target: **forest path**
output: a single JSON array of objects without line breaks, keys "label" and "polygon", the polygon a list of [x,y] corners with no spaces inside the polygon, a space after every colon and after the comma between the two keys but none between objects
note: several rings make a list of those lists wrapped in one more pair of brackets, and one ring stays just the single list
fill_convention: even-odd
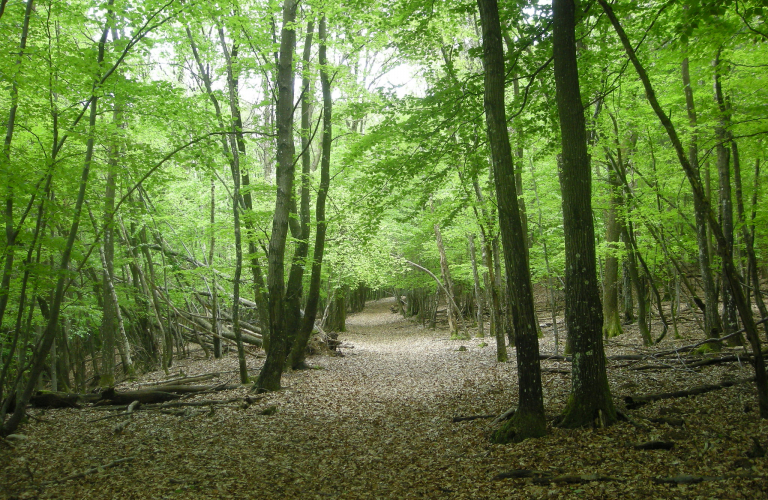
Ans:
[{"label": "forest path", "polygon": [[[348,317],[347,332],[341,334],[343,357],[313,356],[307,360],[314,369],[285,373],[282,391],[256,396],[246,387],[192,398],[223,401],[215,407],[192,407],[177,413],[142,410],[127,418],[89,406],[82,409],[30,410],[31,420],[20,429],[29,439],[13,448],[0,446],[0,498],[144,499],[211,498],[256,499],[357,499],[678,498],[768,498],[768,467],[763,459],[744,462],[752,437],[768,443],[768,423],[744,407],[756,408],[753,388],[744,385],[691,398],[656,403],[632,412],[637,420],[660,415],[663,407],[686,421],[682,429],[646,422],[646,432],[624,422],[605,429],[566,430],[549,427],[549,436],[513,445],[490,445],[488,419],[452,423],[452,416],[498,414],[516,403],[516,363],[496,363],[492,339],[452,340],[446,330],[428,330],[391,312],[392,298],[369,303],[363,312]],[[667,390],[748,375],[749,365],[716,366],[704,372],[665,370],[651,374],[619,368],[620,362],[608,373],[617,402],[626,391]],[[222,373],[213,383],[236,383],[238,361],[232,352],[220,360],[204,359],[198,350],[190,358],[175,360],[172,376]],[[623,479],[615,482],[537,484],[511,479],[496,482],[494,475],[513,469],[528,469],[560,474],[602,474]],[[546,408],[549,418],[561,411],[569,390],[569,375],[545,371],[542,375]],[[681,487],[655,484],[650,478],[680,474],[729,477]],[[631,443],[660,439],[676,442],[672,451],[637,451]],[[119,388],[134,388],[170,378],[160,370]],[[263,363],[263,352],[254,350],[248,358],[249,372],[255,377]],[[131,425],[116,434],[114,426],[129,417]],[[103,467],[125,457],[132,460],[114,467]],[[544,338],[541,351],[551,348],[551,339]],[[547,368],[558,368],[555,362],[547,361]],[[611,350],[623,349],[616,341]]]}]

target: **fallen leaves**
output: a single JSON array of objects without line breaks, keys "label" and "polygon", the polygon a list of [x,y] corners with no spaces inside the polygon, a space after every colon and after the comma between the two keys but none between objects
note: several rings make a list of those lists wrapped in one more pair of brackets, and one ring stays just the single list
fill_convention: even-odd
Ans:
[{"label": "fallen leaves", "polygon": [[[114,420],[93,421],[109,412],[87,405],[82,409],[31,410],[33,418],[21,430],[28,438],[0,447],[0,498],[153,498],[379,499],[439,498],[462,499],[557,498],[768,498],[766,458],[746,454],[768,445],[768,422],[758,419],[753,384],[743,384],[684,398],[649,401],[642,407],[624,412],[632,419],[604,429],[568,430],[550,427],[547,437],[507,446],[489,444],[488,435],[499,424],[486,417],[453,422],[453,416],[497,416],[516,407],[516,363],[497,364],[493,345],[481,348],[484,339],[450,340],[446,332],[425,330],[388,311],[392,302],[380,301],[348,319],[348,332],[340,335],[345,357],[314,356],[308,362],[317,369],[286,373],[282,391],[255,396],[247,386],[199,395],[192,394],[157,406],[139,405],[128,415],[127,404],[115,413],[132,422],[116,435]],[[752,376],[750,365],[736,363],[654,371],[628,369],[620,359],[609,361],[609,381],[619,408],[623,396],[670,392]],[[220,386],[233,383],[238,371],[236,357],[207,361],[193,352],[194,358],[175,360],[175,368],[184,369],[185,378]],[[561,359],[544,360],[542,377],[547,414],[553,418],[562,411],[570,388],[569,363]],[[628,333],[607,344],[608,355],[623,356],[638,354],[639,335],[628,326]],[[138,382],[118,387],[121,392],[180,383],[156,371]],[[522,469],[537,472],[537,477],[493,481],[500,473]],[[672,450],[637,450],[626,443],[674,442]],[[691,344],[699,333],[692,332],[687,340],[665,341],[663,347]],[[251,374],[256,374],[264,360],[253,356],[248,360]],[[555,352],[550,335],[541,340],[543,352]]]}]

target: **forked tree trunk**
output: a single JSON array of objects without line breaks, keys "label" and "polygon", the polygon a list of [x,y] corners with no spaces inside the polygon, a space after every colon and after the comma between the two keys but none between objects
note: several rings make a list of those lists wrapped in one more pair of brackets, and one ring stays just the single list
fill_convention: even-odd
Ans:
[{"label": "forked tree trunk", "polygon": [[311,167],[310,146],[311,139],[310,134],[311,102],[312,94],[309,71],[311,50],[314,27],[314,23],[312,19],[308,23],[303,52],[302,67],[301,126],[301,152],[302,168],[300,190],[300,201],[297,215],[295,199],[291,206],[294,217],[298,215],[298,220],[291,218],[290,226],[292,238],[296,240],[296,245],[290,268],[286,292],[286,322],[287,352],[289,356],[292,348],[301,326],[301,302],[303,294],[303,280],[305,263],[309,248],[310,224],[310,171]]},{"label": "forked tree trunk", "polygon": [[283,4],[283,21],[277,79],[278,99],[276,116],[277,132],[277,171],[276,176],[277,192],[268,257],[269,331],[270,339],[265,362],[256,382],[256,388],[260,391],[270,391],[279,390],[281,386],[281,378],[286,359],[285,302],[284,261],[290,209],[290,200],[293,192],[294,166],[293,117],[294,103],[293,80],[294,82],[293,58],[296,42],[296,35],[293,26],[296,16],[298,0],[285,0]]},{"label": "forked tree trunk", "polygon": [[[319,43],[319,57],[321,88],[323,97],[323,127],[321,145],[321,159],[320,168],[321,177],[316,202],[316,231],[312,264],[312,268],[304,316],[299,333],[291,350],[289,364],[295,369],[305,367],[305,350],[317,317],[321,279],[322,264],[324,253],[327,224],[325,217],[325,208],[330,179],[330,165],[332,138],[332,99],[330,81],[327,69],[326,22],[326,16],[320,19],[318,31]],[[397,294],[398,307],[403,311]]]}]

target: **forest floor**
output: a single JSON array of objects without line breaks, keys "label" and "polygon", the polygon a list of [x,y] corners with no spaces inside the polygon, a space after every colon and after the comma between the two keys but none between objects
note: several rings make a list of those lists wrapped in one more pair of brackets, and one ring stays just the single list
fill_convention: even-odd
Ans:
[{"label": "forest floor", "polygon": [[[514,405],[517,397],[515,352],[508,363],[496,363],[494,339],[451,340],[445,330],[428,330],[391,312],[392,298],[369,303],[364,312],[348,317],[348,332],[340,334],[342,356],[317,355],[308,360],[315,369],[285,374],[283,391],[256,396],[246,387],[194,397],[187,401],[220,399],[222,404],[162,412],[137,409],[130,417],[102,418],[116,414],[90,405],[82,409],[30,410],[30,420],[20,430],[26,440],[0,443],[0,498],[144,499],[209,498],[299,499],[388,499],[651,498],[768,498],[768,458],[747,458],[755,440],[768,449],[768,422],[758,418],[754,384],[746,383],[696,396],[657,401],[627,412],[631,419],[606,428],[567,430],[549,426],[547,437],[509,445],[490,445],[491,418],[454,422],[456,416],[499,415]],[[679,390],[754,375],[750,364],[736,362],[692,369],[671,362],[672,368],[634,369],[639,365],[660,365],[651,358],[639,362],[609,361],[609,381],[618,407],[624,411],[623,396]],[[234,353],[221,360],[205,360],[202,352],[193,351],[192,357],[175,361],[173,375],[222,374],[206,384],[237,383],[237,365]],[[543,361],[544,402],[550,422],[562,411],[570,387],[569,362]],[[642,348],[636,331],[631,329],[607,343],[607,355],[653,352]],[[160,371],[121,385],[118,389],[138,388],[170,377]],[[690,344],[700,339],[692,320],[689,338],[665,340],[657,350]],[[675,443],[671,450],[639,450],[634,445],[657,440]],[[555,352],[550,327],[545,327],[540,351]],[[534,477],[500,479],[498,474],[521,469],[531,470]],[[258,350],[247,358],[252,375],[257,373],[264,358]],[[116,433],[115,425],[128,418],[131,424]],[[658,480],[671,478],[682,484],[658,484]],[[665,424],[649,420],[659,417],[667,418]]]}]

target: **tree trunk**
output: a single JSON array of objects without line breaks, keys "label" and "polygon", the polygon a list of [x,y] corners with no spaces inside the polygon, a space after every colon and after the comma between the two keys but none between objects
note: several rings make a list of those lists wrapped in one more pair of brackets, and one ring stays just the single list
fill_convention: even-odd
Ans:
[{"label": "tree trunk", "polygon": [[491,152],[499,214],[499,222],[504,250],[504,259],[507,272],[507,292],[511,300],[513,309],[512,313],[517,351],[519,391],[518,407],[513,418],[491,437],[496,442],[516,441],[546,435],[546,424],[544,412],[538,344],[538,334],[526,247],[517,196],[514,165],[508,133],[504,101],[505,79],[504,60],[498,6],[496,0],[478,0],[483,35],[484,93],[484,105],[488,138]]},{"label": "tree trunk", "polygon": [[301,123],[302,166],[299,213],[295,214],[295,198],[292,204],[294,216],[298,215],[298,221],[291,225],[292,238],[296,240],[296,246],[291,264],[286,292],[286,331],[287,353],[290,353],[301,326],[301,303],[303,292],[303,282],[304,270],[309,247],[310,191],[311,158],[310,153],[310,136],[311,100],[312,95],[309,68],[314,25],[313,20],[309,20],[304,45],[302,63],[302,70]]},{"label": "tree trunk", "polygon": [[332,99],[330,81],[326,67],[327,63],[326,28],[326,19],[324,15],[319,22],[318,36],[319,40],[319,57],[321,88],[323,97],[323,128],[321,146],[322,150],[320,167],[321,177],[316,200],[316,231],[311,274],[304,317],[299,334],[291,350],[290,365],[295,369],[305,367],[305,350],[315,322],[317,315],[321,282],[321,275],[327,225],[325,217],[325,207],[330,180],[330,165],[332,138]]},{"label": "tree trunk", "polygon": [[561,424],[565,427],[580,427],[594,424],[596,420],[602,425],[612,424],[617,419],[605,371],[605,357],[601,332],[603,321],[596,270],[595,235],[592,221],[590,160],[587,148],[586,128],[578,78],[575,32],[575,6],[573,0],[553,0],[553,47],[556,96],[562,141],[562,169],[560,174],[566,255],[565,298],[566,322],[569,338],[573,338],[572,386]]},{"label": "tree trunk", "polygon": [[609,206],[606,212],[605,233],[605,239],[608,246],[605,262],[603,285],[603,334],[606,339],[623,334],[619,309],[619,297],[618,293],[619,285],[619,261],[617,254],[621,237],[621,223],[619,219],[619,210],[623,203],[623,199],[621,195],[622,187],[617,175],[610,166],[607,170],[608,180],[608,186],[610,191]]},{"label": "tree trunk", "polygon": [[[719,209],[720,221],[726,244],[726,251],[732,260],[734,253],[734,232],[730,164],[729,134],[728,129],[730,124],[729,111],[723,95],[720,75],[721,69],[719,50],[714,62],[715,72],[714,83],[715,99],[720,115],[715,127],[717,163],[719,186]],[[733,296],[728,287],[724,286],[722,291],[723,313],[722,320],[723,334],[727,335],[739,329],[736,307]],[[737,336],[727,340],[732,345],[743,343]],[[727,277],[723,275],[723,282],[726,283]]]},{"label": "tree trunk", "polygon": [[[440,258],[440,265],[441,273],[445,286],[445,290],[447,302],[447,317],[450,333],[454,336],[458,331],[456,319],[454,316],[454,309],[452,305],[455,304],[455,297],[453,283],[451,277],[441,231],[438,222],[433,225],[438,251]],[[456,310],[455,315],[461,315],[460,311]],[[434,214],[434,208],[431,206],[432,213]]]},{"label": "tree trunk", "polygon": [[293,53],[295,48],[296,35],[292,25],[295,20],[298,0],[284,0],[283,9],[283,22],[277,80],[278,98],[276,117],[277,127],[277,193],[268,258],[269,330],[270,339],[267,357],[255,385],[259,391],[270,391],[279,390],[286,355],[284,259],[294,175],[294,147],[292,130],[294,101],[293,96]]},{"label": "tree trunk", "polygon": [[[698,258],[704,291],[705,306],[704,315],[704,338],[718,338],[721,331],[717,292],[711,266],[711,252],[708,233],[706,209],[696,196],[693,200],[696,225],[696,235],[698,250]],[[693,131],[688,151],[688,160],[693,170],[693,174],[701,184],[696,128],[697,124],[697,116],[689,72],[689,61],[687,57],[683,60],[681,71],[685,94],[687,112],[690,125]]]},{"label": "tree trunk", "polygon": [[[18,87],[15,74],[11,86],[11,100],[2,152],[0,156],[0,175],[5,185],[5,214],[4,212],[6,237],[5,248],[5,260],[2,277],[0,281],[0,326],[1,328],[7,305],[14,258],[16,247],[16,238],[19,230],[14,228],[13,221],[13,210],[14,196],[10,177],[12,173],[10,155],[15,126],[15,122],[18,105]],[[30,20],[33,10],[34,0],[28,0],[23,23],[18,56],[16,60],[16,73],[18,73],[25,58],[24,53],[26,46]]]},{"label": "tree trunk", "polygon": [[484,321],[483,317],[484,305],[484,298],[481,287],[479,277],[476,255],[475,242],[474,244],[475,234],[468,234],[470,257],[473,272],[474,288],[477,311],[476,312],[476,320],[478,327],[478,337],[482,338],[485,336],[484,329]]}]

